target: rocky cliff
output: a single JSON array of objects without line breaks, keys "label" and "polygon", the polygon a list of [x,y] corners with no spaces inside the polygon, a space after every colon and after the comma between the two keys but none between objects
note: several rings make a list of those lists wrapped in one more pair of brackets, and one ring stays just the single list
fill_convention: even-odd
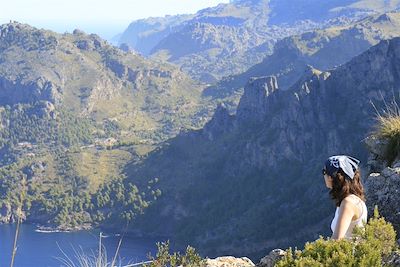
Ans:
[{"label": "rocky cliff", "polygon": [[[380,43],[331,72],[322,72],[310,67],[305,71],[304,76],[288,90],[280,90],[279,80],[273,77],[261,77],[250,80],[246,86],[234,118],[221,107],[204,130],[184,133],[166,142],[164,147],[150,155],[141,166],[129,166],[129,173],[134,177],[158,177],[164,195],[133,227],[139,232],[168,235],[185,244],[193,244],[207,256],[233,254],[259,258],[271,249],[278,247],[299,246],[307,240],[318,238],[319,234],[330,233],[329,225],[334,209],[320,174],[320,166],[327,157],[333,154],[349,154],[357,156],[365,163],[368,155],[362,141],[371,129],[375,112],[372,100],[378,109],[384,105],[383,99],[393,99],[393,92],[399,90],[400,37]],[[226,125],[226,129],[221,129],[221,125]]]},{"label": "rocky cliff", "polygon": [[389,164],[387,160],[386,151],[388,144],[387,140],[371,136],[367,140],[366,144],[370,153],[368,159],[369,174],[366,178],[365,182],[368,211],[371,213],[377,204],[380,214],[393,224],[397,232],[400,233],[400,198],[399,194],[400,190],[400,159],[396,158],[393,163]]}]

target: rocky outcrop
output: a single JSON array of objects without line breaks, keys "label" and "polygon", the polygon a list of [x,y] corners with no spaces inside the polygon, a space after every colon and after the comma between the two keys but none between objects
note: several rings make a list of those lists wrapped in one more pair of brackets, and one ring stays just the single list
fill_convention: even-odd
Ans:
[{"label": "rocky outcrop", "polygon": [[0,76],[0,105],[11,105],[19,103],[34,103],[40,101],[47,101],[53,104],[57,105],[62,102],[62,96],[63,92],[61,87],[57,85],[43,77],[40,77],[32,81],[28,81],[24,82],[16,79],[11,80]]},{"label": "rocky outcrop", "polygon": [[269,254],[262,258],[258,264],[255,266],[260,267],[273,267],[277,261],[281,259],[287,253],[283,250],[279,249],[273,249]]},{"label": "rocky outcrop", "polygon": [[44,32],[40,30],[36,29],[32,27],[27,24],[23,24],[14,21],[8,24],[0,25],[0,51],[3,51],[12,45],[16,45],[22,47],[27,51],[44,51],[54,49],[58,46],[59,42],[54,36],[48,35]]},{"label": "rocky outcrop", "polygon": [[398,233],[400,233],[400,159],[395,160],[389,167],[386,157],[385,159],[385,152],[389,142],[376,137],[372,136],[367,139],[366,143],[370,153],[368,161],[369,169],[370,172],[365,181],[365,189],[369,214],[373,214],[373,210],[376,204],[378,207],[379,213],[388,221],[392,223]]},{"label": "rocky outcrop", "polygon": [[268,112],[269,105],[273,105],[269,98],[272,94],[276,93],[278,89],[278,85],[277,80],[275,76],[269,76],[265,77],[251,78],[245,87],[243,95],[240,100],[237,111],[237,116],[239,120],[246,121],[252,120],[257,121],[261,121],[265,116]]},{"label": "rocky outcrop", "polygon": [[212,118],[204,127],[203,130],[203,134],[211,141],[217,138],[222,135],[227,133],[227,129],[230,129],[233,124],[234,120],[234,116],[229,114],[229,113],[226,107],[223,103],[222,103],[218,105]]},{"label": "rocky outcrop", "polygon": [[13,206],[10,202],[6,201],[2,201],[0,204],[0,223],[5,223],[10,224],[8,223],[13,223],[17,222],[18,218],[19,215],[21,219],[21,221],[25,221],[26,219],[26,214],[23,210],[20,214],[17,214],[17,212],[18,208]]},{"label": "rocky outcrop", "polygon": [[249,259],[245,257],[240,258],[236,258],[231,256],[226,256],[224,257],[219,257],[215,259],[206,259],[206,267],[251,267],[256,265]]}]

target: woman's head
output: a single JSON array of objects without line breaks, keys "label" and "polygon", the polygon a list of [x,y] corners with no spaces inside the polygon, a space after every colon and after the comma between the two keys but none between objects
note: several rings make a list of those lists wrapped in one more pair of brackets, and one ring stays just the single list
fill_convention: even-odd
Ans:
[{"label": "woman's head", "polygon": [[351,194],[355,194],[365,201],[364,190],[361,181],[361,176],[360,171],[358,165],[361,161],[349,156],[341,155],[339,156],[333,156],[329,158],[325,163],[323,170],[326,186],[331,189],[329,193],[335,202],[336,206],[340,206],[341,201],[347,196]]}]

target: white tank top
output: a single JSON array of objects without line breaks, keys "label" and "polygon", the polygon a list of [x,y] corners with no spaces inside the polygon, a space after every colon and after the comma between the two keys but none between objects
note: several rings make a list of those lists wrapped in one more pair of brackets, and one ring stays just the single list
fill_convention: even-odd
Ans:
[{"label": "white tank top", "polygon": [[[367,208],[365,202],[357,196],[353,194],[351,194],[353,202],[360,210],[360,217],[356,220],[351,222],[348,229],[345,234],[345,238],[350,239],[351,239],[352,233],[355,226],[364,227],[364,223],[367,222]],[[339,214],[339,207],[337,207],[336,210],[335,215],[333,219],[331,224],[331,228],[332,232],[334,232]]]}]

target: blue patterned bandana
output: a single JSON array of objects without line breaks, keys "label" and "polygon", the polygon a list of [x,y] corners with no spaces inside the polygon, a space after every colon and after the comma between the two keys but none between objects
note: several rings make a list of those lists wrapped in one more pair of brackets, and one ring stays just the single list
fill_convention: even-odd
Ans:
[{"label": "blue patterned bandana", "polygon": [[352,179],[354,178],[355,172],[358,168],[358,166],[360,162],[360,160],[356,159],[356,158],[344,155],[340,155],[336,156],[333,156],[329,157],[327,161],[325,163],[325,170],[328,175],[333,176],[333,173],[337,172],[340,168],[341,169]]}]

